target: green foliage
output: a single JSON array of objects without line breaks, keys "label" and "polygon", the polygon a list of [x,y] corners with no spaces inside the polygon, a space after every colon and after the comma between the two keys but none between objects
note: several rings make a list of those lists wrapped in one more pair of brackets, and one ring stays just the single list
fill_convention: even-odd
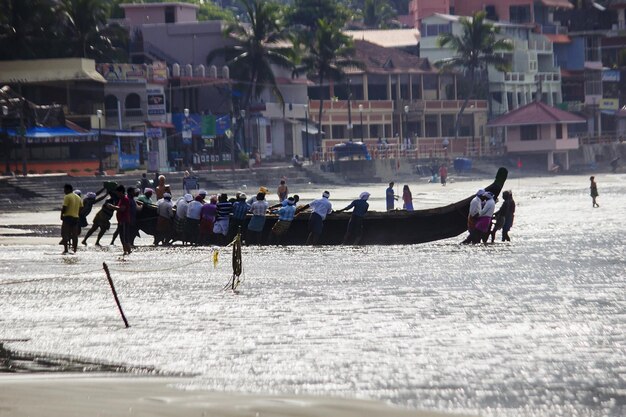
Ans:
[{"label": "green foliage", "polygon": [[109,26],[106,21],[109,15],[109,1],[105,0],[2,0],[0,19],[0,60],[47,58],[82,57],[92,58],[101,61],[120,59],[125,60],[125,56],[127,33],[122,27]]},{"label": "green foliage", "polygon": [[240,105],[241,108],[247,108],[252,98],[258,98],[264,89],[268,89],[276,96],[280,103],[284,103],[282,95],[276,84],[273,67],[293,68],[291,48],[286,46],[287,35],[284,30],[283,9],[277,2],[261,0],[240,0],[245,12],[245,19],[248,23],[238,21],[229,23],[224,30],[224,35],[236,41],[235,45],[222,48],[213,51],[206,57],[209,65],[218,57],[223,57],[231,69],[232,77],[240,81],[241,88],[246,92]]},{"label": "green foliage", "polygon": [[455,56],[438,61],[434,64],[443,70],[461,70],[466,78],[469,90],[457,115],[455,126],[455,139],[458,135],[460,120],[470,98],[474,96],[474,91],[489,90],[484,88],[488,67],[493,66],[499,71],[507,71],[509,64],[502,52],[512,51],[513,47],[509,39],[498,39],[499,28],[490,23],[485,21],[486,12],[481,11],[476,13],[470,18],[461,17],[460,21],[462,28],[461,36],[450,33],[445,33],[440,35],[437,41],[439,48],[450,48],[455,52]]},{"label": "green foliage", "polygon": [[391,21],[397,17],[397,14],[389,2],[385,0],[364,0],[363,21],[366,27],[373,28],[379,28],[379,29],[391,27],[392,25]]}]

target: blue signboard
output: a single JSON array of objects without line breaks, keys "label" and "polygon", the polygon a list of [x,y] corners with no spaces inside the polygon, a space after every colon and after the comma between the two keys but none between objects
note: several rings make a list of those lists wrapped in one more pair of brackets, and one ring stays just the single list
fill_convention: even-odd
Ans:
[{"label": "blue signboard", "polygon": [[231,120],[228,114],[220,117],[216,119],[216,135],[225,135],[225,132],[231,128]]}]

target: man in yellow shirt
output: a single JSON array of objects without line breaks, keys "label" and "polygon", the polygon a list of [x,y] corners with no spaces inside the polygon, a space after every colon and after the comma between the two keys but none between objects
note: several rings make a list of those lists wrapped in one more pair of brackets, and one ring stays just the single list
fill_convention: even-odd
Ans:
[{"label": "man in yellow shirt", "polygon": [[61,230],[62,238],[62,243],[64,247],[63,255],[68,253],[68,247],[71,241],[74,254],[77,250],[79,226],[79,214],[80,210],[83,205],[81,198],[73,192],[73,188],[71,184],[65,184],[64,189],[65,194],[61,214],[62,226]]}]

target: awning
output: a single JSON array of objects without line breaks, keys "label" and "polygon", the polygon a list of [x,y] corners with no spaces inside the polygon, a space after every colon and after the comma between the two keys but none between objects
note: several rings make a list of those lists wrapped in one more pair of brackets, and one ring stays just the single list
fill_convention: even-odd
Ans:
[{"label": "awning", "polygon": [[[47,138],[67,136],[68,137],[89,137],[95,134],[92,132],[82,133],[63,126],[57,127],[33,127],[26,129],[25,137],[30,138]],[[7,132],[9,136],[13,136],[15,137],[20,136],[15,129],[8,129]]]},{"label": "awning", "polygon": [[0,62],[0,82],[12,84],[24,83],[59,82],[64,81],[94,81],[106,84],[106,80],[95,70],[95,61],[87,59],[77,58],[63,59],[26,60],[6,61]]},{"label": "awning", "polygon": [[123,137],[143,137],[145,136],[145,132],[141,131],[134,131],[114,130],[110,130],[102,129],[100,133],[98,130],[92,130],[91,132],[95,134],[101,133],[101,134],[106,136]]},{"label": "awning", "polygon": [[571,43],[571,39],[568,35],[560,34],[544,34],[544,35],[548,40],[554,44],[564,44]]},{"label": "awning", "polygon": [[549,7],[568,9],[572,9],[575,7],[567,0],[541,0],[541,3],[546,6]]},{"label": "awning", "polygon": [[607,9],[604,6],[594,1],[593,0],[592,5],[593,7],[600,11],[604,11]]},{"label": "awning", "polygon": [[[307,126],[302,126],[301,131],[309,134],[313,134],[315,135],[319,133],[318,129],[314,126],[314,125],[310,124]],[[324,135],[324,132],[322,132],[322,135]]]},{"label": "awning", "polygon": [[[61,126],[56,127],[33,127],[26,129],[25,136],[27,144],[59,144],[74,143],[95,142],[98,140],[97,135],[91,132],[78,132],[67,127]],[[13,138],[14,143],[20,140],[21,135],[14,129],[7,129],[8,135]]]},{"label": "awning", "polygon": [[158,128],[172,129],[176,127],[171,123],[164,122],[158,121],[148,121],[147,124],[149,127]]}]

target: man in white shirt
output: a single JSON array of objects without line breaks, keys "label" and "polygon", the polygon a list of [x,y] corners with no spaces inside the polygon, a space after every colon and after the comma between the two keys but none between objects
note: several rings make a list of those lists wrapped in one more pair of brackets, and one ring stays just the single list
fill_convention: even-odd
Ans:
[{"label": "man in white shirt", "polygon": [[471,243],[473,239],[475,230],[475,225],[480,213],[482,206],[482,198],[485,193],[485,189],[479,189],[476,194],[474,198],[471,200],[469,210],[467,222],[468,230],[469,234],[465,240],[461,243],[466,244]]},{"label": "man in white shirt", "polygon": [[495,211],[495,202],[494,195],[490,192],[485,192],[482,196],[484,200],[484,204],[480,211],[478,219],[475,226],[476,230],[476,236],[474,239],[473,243],[479,243],[481,239],[485,244],[490,231],[492,220],[492,218]]},{"label": "man in white shirt", "polygon": [[176,211],[174,219],[174,228],[175,238],[180,240],[184,243],[188,241],[187,237],[185,235],[185,224],[187,216],[188,208],[189,203],[193,200],[193,196],[190,194],[186,194],[176,202]]},{"label": "man in white shirt", "polygon": [[328,191],[323,191],[322,198],[315,200],[308,205],[313,211],[309,219],[308,227],[310,231],[306,244],[315,245],[321,235],[323,228],[323,223],[327,215],[332,212],[332,204],[329,200],[330,194]]},{"label": "man in white shirt", "polygon": [[193,200],[188,203],[187,209],[187,213],[185,223],[185,236],[187,240],[193,244],[198,244],[199,229],[200,225],[201,212],[204,202],[204,198],[206,195],[205,191],[201,190],[198,194]]}]

